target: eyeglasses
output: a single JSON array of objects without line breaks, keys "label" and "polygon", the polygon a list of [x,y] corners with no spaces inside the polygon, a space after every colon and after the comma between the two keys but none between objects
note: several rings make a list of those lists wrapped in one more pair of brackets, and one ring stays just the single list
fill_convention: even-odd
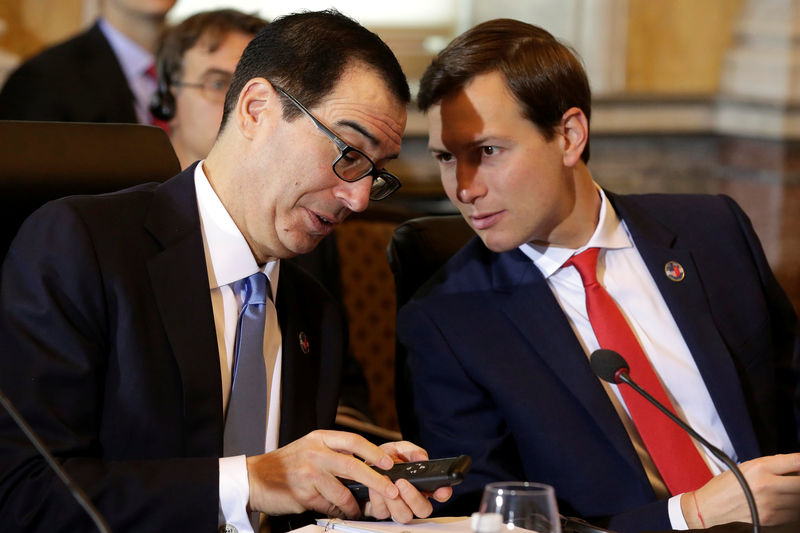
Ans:
[{"label": "eyeglasses", "polygon": [[232,74],[223,72],[211,72],[201,81],[196,83],[181,81],[172,82],[170,85],[180,88],[188,87],[201,89],[205,98],[210,101],[217,102],[224,102],[226,94],[230,86],[232,79]]},{"label": "eyeglasses", "polygon": [[279,87],[275,86],[276,90],[289,99],[292,103],[312,120],[317,128],[327,136],[336,146],[341,153],[332,164],[332,168],[337,177],[347,182],[355,182],[370,175],[373,179],[369,199],[378,201],[386,198],[398,190],[401,186],[401,182],[397,177],[383,169],[377,169],[372,160],[364,153],[348,144],[311,114],[299,101]]}]

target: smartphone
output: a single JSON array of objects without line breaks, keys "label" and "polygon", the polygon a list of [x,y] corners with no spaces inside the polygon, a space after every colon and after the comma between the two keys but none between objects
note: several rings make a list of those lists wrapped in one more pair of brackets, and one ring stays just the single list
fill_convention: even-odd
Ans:
[{"label": "smartphone", "polygon": [[[403,478],[408,480],[414,487],[423,492],[430,492],[442,486],[451,486],[459,484],[471,466],[471,458],[465,454],[455,457],[413,462],[396,463],[390,470],[383,470],[373,466],[376,471],[387,476],[393,481]],[[360,483],[352,480],[339,479],[353,493],[357,500],[366,500],[369,496],[369,488]]]}]

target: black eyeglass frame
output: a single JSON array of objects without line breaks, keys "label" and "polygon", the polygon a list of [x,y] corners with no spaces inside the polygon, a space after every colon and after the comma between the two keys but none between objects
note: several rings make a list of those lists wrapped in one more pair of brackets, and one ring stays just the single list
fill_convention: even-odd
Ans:
[{"label": "black eyeglass frame", "polygon": [[[377,180],[382,180],[385,185],[380,186],[379,192],[370,191],[370,200],[380,201],[386,198],[398,190],[402,185],[399,178],[384,169],[378,169],[370,157],[360,150],[351,146],[337,135],[320,121],[299,101],[280,87],[274,85],[275,89],[287,98],[299,109],[312,120],[316,127],[332,141],[341,153],[332,164],[332,170],[339,179],[350,183],[358,181],[368,176],[373,177],[373,188],[376,187]],[[344,178],[336,169],[336,165],[350,152],[358,153],[370,163],[370,169],[361,175],[353,179]]]}]

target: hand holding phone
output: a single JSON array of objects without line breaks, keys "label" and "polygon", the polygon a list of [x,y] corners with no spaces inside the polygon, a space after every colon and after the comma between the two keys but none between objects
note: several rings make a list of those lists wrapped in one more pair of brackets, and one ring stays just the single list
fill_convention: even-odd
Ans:
[{"label": "hand holding phone", "polygon": [[[373,466],[374,470],[389,477],[392,482],[402,478],[406,479],[421,492],[431,492],[442,486],[451,486],[459,484],[471,466],[471,458],[465,454],[457,457],[412,462],[396,463],[390,470],[383,470]],[[357,500],[367,500],[369,496],[369,489],[362,484],[351,480],[341,479],[342,483],[353,493]]]}]

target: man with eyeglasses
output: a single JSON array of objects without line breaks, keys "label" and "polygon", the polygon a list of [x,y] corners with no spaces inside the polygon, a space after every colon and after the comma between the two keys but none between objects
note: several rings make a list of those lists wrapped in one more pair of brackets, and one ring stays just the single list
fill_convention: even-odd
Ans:
[{"label": "man with eyeglasses", "polygon": [[157,55],[158,71],[158,88],[150,105],[152,113],[160,119],[168,122],[170,139],[180,162],[181,168],[186,168],[191,164],[206,157],[214,143],[221,120],[224,101],[237,63],[244,49],[250,41],[266,23],[262,18],[232,9],[221,9],[194,14],[164,33]]},{"label": "man with eyeglasses", "polygon": [[[225,98],[238,60],[247,44],[266,23],[264,19],[232,9],[222,9],[197,13],[164,32],[157,57],[159,65],[159,86],[151,103],[151,111],[159,118],[168,122],[169,137],[183,169],[207,156],[215,141],[222,117]],[[337,299],[341,300],[341,277],[336,235],[332,233],[320,243],[314,251],[293,260],[320,281]],[[370,418],[368,386],[361,365],[349,351],[346,357],[339,402],[343,409],[351,413],[355,410],[363,417]]]},{"label": "man with eyeglasses", "polygon": [[[400,182],[382,167],[399,152],[409,98],[408,86],[396,58],[377,36],[338,12],[290,14],[268,25],[246,46],[226,98],[220,133],[207,158],[163,184],[149,184],[107,195],[65,198],[46,205],[27,220],[5,259],[0,296],[0,386],[110,523],[112,531],[251,531],[263,528],[266,515],[273,533],[303,525],[302,510],[349,517],[367,515],[404,521],[431,513],[430,496],[441,502],[450,496],[450,488],[423,495],[403,479],[394,484],[368,466],[426,458],[426,451],[406,441],[377,447],[357,435],[321,429],[333,426],[346,336],[341,308],[317,283],[285,259],[311,250],[350,214],[396,191]],[[0,415],[0,530],[89,531],[90,522],[5,415]],[[354,479],[370,488],[370,501],[359,504],[338,478]]]}]

